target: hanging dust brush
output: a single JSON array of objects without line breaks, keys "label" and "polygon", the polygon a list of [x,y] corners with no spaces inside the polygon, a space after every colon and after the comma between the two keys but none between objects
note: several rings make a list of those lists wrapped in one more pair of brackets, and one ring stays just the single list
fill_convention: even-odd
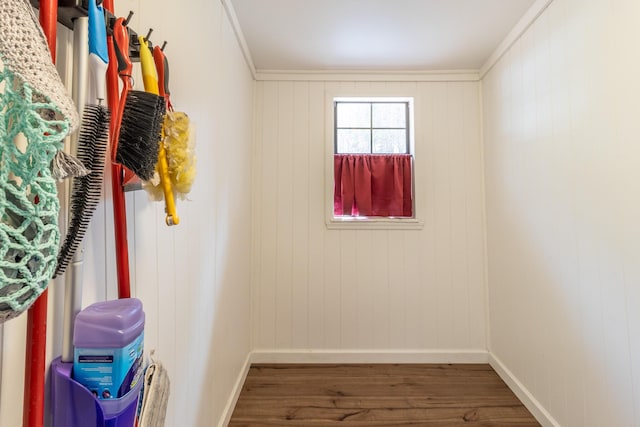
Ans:
[{"label": "hanging dust brush", "polygon": [[[196,175],[195,134],[192,122],[187,114],[179,111],[175,111],[171,103],[168,81],[169,77],[169,69],[168,62],[162,48],[155,46],[153,50],[153,56],[158,76],[160,93],[167,101],[167,113],[163,126],[164,134],[163,145],[165,149],[168,166],[168,173],[172,186],[173,193],[180,199],[185,199],[190,190]],[[158,180],[145,184],[144,189],[156,200],[163,200],[163,190]]]},{"label": "hanging dust brush", "polygon": [[78,125],[79,119],[73,103],[69,97],[52,62],[45,37],[30,5],[23,0],[1,0],[0,5],[0,93],[0,323],[17,316],[29,308],[47,286],[54,272],[60,237],[58,226],[59,203],[55,179],[51,175],[50,165],[65,136]]}]

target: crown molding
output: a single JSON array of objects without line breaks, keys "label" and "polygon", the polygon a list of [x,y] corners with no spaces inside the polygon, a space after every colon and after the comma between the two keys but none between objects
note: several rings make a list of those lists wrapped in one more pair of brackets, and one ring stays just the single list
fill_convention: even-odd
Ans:
[{"label": "crown molding", "polygon": [[537,0],[523,16],[489,57],[482,66],[479,71],[479,79],[482,80],[486,75],[508,51],[520,38],[546,9],[547,9],[554,0]]},{"label": "crown molding", "polygon": [[245,38],[240,25],[234,8],[230,0],[220,0],[222,4],[240,47],[246,63],[255,81],[256,78],[256,69]]}]

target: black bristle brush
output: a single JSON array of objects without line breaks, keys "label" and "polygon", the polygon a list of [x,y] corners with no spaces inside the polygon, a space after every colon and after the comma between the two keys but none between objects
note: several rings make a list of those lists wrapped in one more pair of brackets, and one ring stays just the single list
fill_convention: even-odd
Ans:
[{"label": "black bristle brush", "polygon": [[159,145],[161,138],[161,130],[166,110],[164,98],[154,94],[142,91],[132,90],[132,64],[128,55],[129,39],[125,18],[118,18],[114,23],[113,34],[118,62],[118,73],[123,83],[123,87],[120,98],[120,109],[119,114],[120,126],[116,129],[118,143],[115,160],[129,169],[143,180],[147,181],[153,178],[156,164],[158,160]]},{"label": "black bristle brush", "polygon": [[89,66],[91,81],[89,95],[89,103],[84,108],[82,122],[78,138],[76,156],[90,172],[88,175],[74,178],[72,184],[69,211],[70,215],[67,233],[59,252],[56,269],[54,277],[61,275],[66,269],[73,258],[85,235],[94,212],[100,200],[102,188],[106,154],[108,149],[108,143],[110,116],[104,96],[105,80],[108,58],[106,43],[106,32],[103,8],[97,6],[95,0],[89,0],[89,11],[88,29],[89,37]]}]

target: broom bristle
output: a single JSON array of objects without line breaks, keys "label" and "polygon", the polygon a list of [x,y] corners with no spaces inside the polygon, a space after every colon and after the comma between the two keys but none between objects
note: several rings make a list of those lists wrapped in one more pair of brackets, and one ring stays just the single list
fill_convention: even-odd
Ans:
[{"label": "broom bristle", "polygon": [[85,176],[74,178],[72,188],[70,202],[70,220],[65,238],[58,255],[57,265],[54,277],[61,275],[66,269],[83,239],[90,223],[93,214],[100,200],[103,180],[105,159],[108,147],[109,123],[109,110],[103,106],[90,104],[85,107],[82,123],[78,140],[77,158],[92,172]]},{"label": "broom bristle", "polygon": [[120,129],[120,134],[116,156],[116,161],[125,166],[143,180],[148,181],[153,177],[155,166],[158,160],[159,144],[161,137],[161,128],[166,108],[164,98],[151,93],[133,90],[128,92]]}]

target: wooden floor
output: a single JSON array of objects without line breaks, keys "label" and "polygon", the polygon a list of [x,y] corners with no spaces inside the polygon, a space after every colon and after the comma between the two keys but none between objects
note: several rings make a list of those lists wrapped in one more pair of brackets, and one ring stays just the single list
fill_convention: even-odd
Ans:
[{"label": "wooden floor", "polygon": [[540,425],[489,365],[409,365],[374,364],[368,365],[280,365],[252,365],[249,372],[230,422],[229,426],[410,426],[536,426]]}]

